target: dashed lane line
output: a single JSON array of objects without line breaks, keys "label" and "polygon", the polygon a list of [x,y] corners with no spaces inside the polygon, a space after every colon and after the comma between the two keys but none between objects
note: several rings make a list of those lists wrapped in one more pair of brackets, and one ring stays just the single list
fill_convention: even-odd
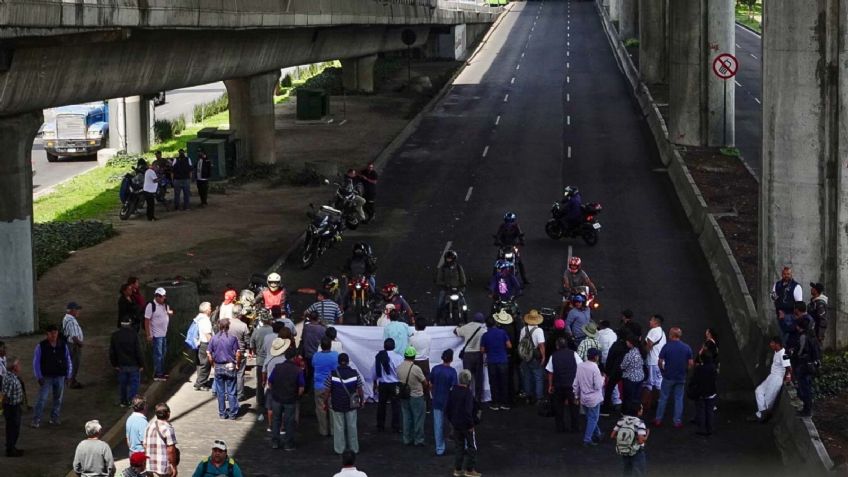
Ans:
[{"label": "dashed lane line", "polygon": [[465,202],[468,202],[472,194],[473,190],[473,186],[470,186],[465,197]]},{"label": "dashed lane line", "polygon": [[568,146],[567,151],[567,158],[569,158],[569,160],[572,156],[572,147],[570,146]]},{"label": "dashed lane line", "polygon": [[509,94],[506,94],[504,98],[503,102],[508,102],[509,96]]},{"label": "dashed lane line", "polygon": [[487,144],[484,149],[482,153],[482,157],[484,158],[487,157],[489,151],[489,147]]},{"label": "dashed lane line", "polygon": [[754,99],[758,104],[762,104],[760,100],[759,99],[755,97]]},{"label": "dashed lane line", "polygon": [[499,114],[496,118],[495,122],[495,126],[498,126],[500,121],[501,117]]}]

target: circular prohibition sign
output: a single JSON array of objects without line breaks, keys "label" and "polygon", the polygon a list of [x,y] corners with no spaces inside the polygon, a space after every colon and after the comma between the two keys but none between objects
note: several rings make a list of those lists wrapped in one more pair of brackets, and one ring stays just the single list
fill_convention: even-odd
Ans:
[{"label": "circular prohibition sign", "polygon": [[716,57],[713,63],[713,71],[715,75],[724,80],[734,77],[737,73],[739,65],[736,57],[728,53],[723,53]]}]

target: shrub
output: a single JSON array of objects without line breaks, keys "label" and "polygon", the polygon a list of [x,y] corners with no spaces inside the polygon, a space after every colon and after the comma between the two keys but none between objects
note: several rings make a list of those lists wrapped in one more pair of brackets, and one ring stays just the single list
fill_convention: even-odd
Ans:
[{"label": "shrub", "polygon": [[130,168],[135,167],[139,159],[145,159],[143,155],[139,154],[128,154],[124,152],[120,152],[112,158],[108,160],[106,166],[112,168]]},{"label": "shrub", "polygon": [[331,67],[325,69],[320,73],[313,76],[306,80],[302,87],[307,88],[322,89],[331,95],[338,95],[342,94],[343,81],[342,80],[342,69],[338,67]]},{"label": "shrub", "polygon": [[228,96],[225,92],[223,95],[214,101],[195,105],[193,109],[193,117],[194,123],[199,123],[207,118],[228,110],[229,106]]},{"label": "shrub", "polygon": [[167,141],[180,134],[186,127],[184,116],[180,116],[173,120],[163,119],[154,121],[154,135],[156,143],[161,143]]},{"label": "shrub", "polygon": [[629,48],[630,47],[638,47],[640,44],[640,40],[636,38],[629,38],[624,42],[624,46]]},{"label": "shrub", "polygon": [[835,352],[824,354],[819,374],[814,381],[814,391],[817,398],[823,398],[836,396],[840,394],[848,388],[848,352]]},{"label": "shrub", "polygon": [[115,235],[115,231],[110,223],[93,220],[72,222],[55,222],[37,223],[33,225],[33,243],[36,271],[38,277],[51,267],[61,262],[73,252],[80,249],[93,246]]},{"label": "shrub", "polygon": [[279,85],[283,88],[291,88],[293,84],[293,80],[291,75],[290,74],[286,74],[282,79]]}]

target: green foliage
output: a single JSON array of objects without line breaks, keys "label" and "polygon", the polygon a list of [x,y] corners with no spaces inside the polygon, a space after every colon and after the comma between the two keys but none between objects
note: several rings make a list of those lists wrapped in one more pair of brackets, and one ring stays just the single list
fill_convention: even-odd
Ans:
[{"label": "green foliage", "polygon": [[115,235],[115,231],[110,223],[93,220],[85,220],[74,222],[56,222],[36,223],[33,227],[33,244],[36,272],[39,276],[51,267],[61,262],[74,251],[95,245]]},{"label": "green foliage", "polygon": [[223,95],[214,101],[195,105],[193,111],[193,115],[194,123],[200,123],[205,119],[228,110],[229,105],[228,94],[224,93]]},{"label": "green foliage", "polygon": [[814,391],[817,398],[823,398],[836,396],[840,394],[848,388],[848,351],[826,353],[823,357],[819,375],[814,379]]},{"label": "green foliage", "polygon": [[154,130],[155,142],[160,143],[171,139],[175,136],[179,134],[185,129],[186,125],[184,116],[180,116],[176,119],[172,120],[164,119],[154,121]]},{"label": "green foliage", "polygon": [[740,157],[741,153],[741,152],[738,148],[732,147],[724,147],[719,150],[722,155],[732,157]]},{"label": "green foliage", "polygon": [[291,88],[293,84],[293,80],[291,75],[290,74],[286,74],[282,79],[279,85],[283,88]]},{"label": "green foliage", "polygon": [[307,79],[303,85],[304,88],[317,89],[321,89],[332,95],[338,95],[342,94],[342,69],[338,67],[331,67],[325,69],[321,72]]},{"label": "green foliage", "polygon": [[633,47],[637,47],[641,44],[640,43],[639,39],[635,38],[629,38],[624,42],[624,46],[628,48]]},{"label": "green foliage", "polygon": [[735,9],[736,21],[762,34],[762,21],[763,5],[762,0],[737,0]]},{"label": "green foliage", "polygon": [[106,166],[110,168],[123,169],[127,169],[135,167],[138,162],[138,159],[146,159],[142,154],[128,154],[124,152],[120,152],[112,158],[108,160]]}]

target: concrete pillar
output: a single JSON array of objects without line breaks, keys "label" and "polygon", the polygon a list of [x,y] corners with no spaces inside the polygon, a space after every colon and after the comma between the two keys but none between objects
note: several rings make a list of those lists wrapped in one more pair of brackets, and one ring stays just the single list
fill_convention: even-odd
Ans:
[{"label": "concrete pillar", "polygon": [[35,331],[37,327],[35,299],[35,280],[32,239],[33,189],[31,155],[33,140],[44,119],[39,111],[8,117],[0,117],[0,148],[3,152],[2,170],[0,174],[0,188],[3,192],[3,198],[0,202],[0,336],[10,336]]},{"label": "concrete pillar", "polygon": [[667,0],[638,0],[639,14],[639,67],[642,81],[649,84],[667,83],[668,65],[667,18]]},{"label": "concrete pillar", "polygon": [[[773,308],[768,297],[768,291],[784,265],[792,265],[796,280],[805,285],[812,281],[824,283],[829,301],[829,332],[825,345],[843,347],[848,346],[848,323],[845,304],[841,300],[848,292],[848,154],[848,72],[845,67],[848,57],[844,46],[848,40],[848,22],[837,1],[808,2],[802,9],[792,2],[766,2],[763,42],[763,166],[760,195],[760,282],[759,291],[760,315],[764,325],[774,326]],[[804,285],[804,298],[809,299],[809,289]]]},{"label": "concrete pillar", "polygon": [[280,78],[280,70],[274,71],[245,78],[238,78],[225,81],[229,99],[229,107],[230,127],[236,131],[237,138],[241,140],[242,154],[249,163],[276,164],[275,121],[273,95]]},{"label": "concrete pillar", "polygon": [[733,0],[703,0],[699,1],[670,1],[668,5],[669,22],[669,136],[671,141],[677,144],[691,146],[718,146],[734,144],[735,90],[733,79],[728,81],[725,95],[725,83],[714,75],[712,69],[713,60],[721,53],[735,54],[735,25]]},{"label": "concrete pillar", "polygon": [[620,4],[619,33],[619,37],[623,40],[634,38],[638,38],[639,33],[638,6],[639,0],[619,0]]},{"label": "concrete pillar", "polygon": [[153,144],[154,104],[140,96],[112,99],[108,101],[110,115],[109,119],[110,133],[109,144],[111,148],[125,151],[131,154],[138,154],[148,151]]},{"label": "concrete pillar", "polygon": [[608,2],[610,19],[615,22],[620,21],[621,10],[622,4],[621,6],[623,0],[607,0]]},{"label": "concrete pillar", "polygon": [[341,61],[342,65],[343,83],[345,90],[372,93],[374,92],[374,65],[377,59],[377,55],[373,55],[364,57],[352,59],[346,59]]}]

